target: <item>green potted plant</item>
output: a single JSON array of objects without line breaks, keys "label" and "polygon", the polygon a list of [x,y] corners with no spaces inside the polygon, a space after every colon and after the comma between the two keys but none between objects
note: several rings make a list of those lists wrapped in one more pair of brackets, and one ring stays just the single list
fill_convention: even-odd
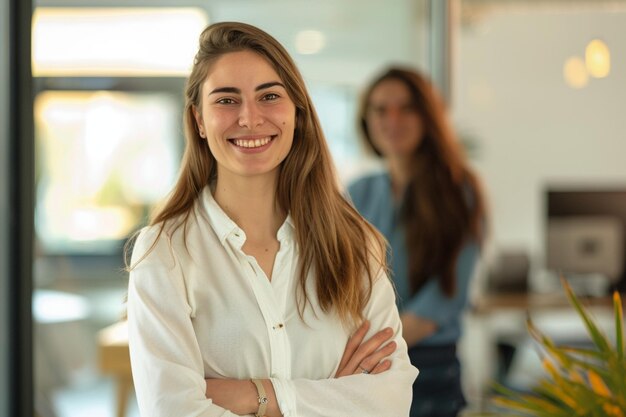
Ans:
[{"label": "green potted plant", "polygon": [[498,384],[495,388],[498,393],[492,401],[501,411],[489,415],[508,416],[560,417],[584,416],[595,417],[626,417],[626,365],[622,303],[618,292],[613,293],[613,302],[615,322],[615,339],[614,343],[599,329],[572,290],[566,280],[562,278],[562,283],[568,298],[584,323],[594,347],[586,348],[556,345],[550,338],[537,329],[530,317],[526,320],[530,335],[541,345],[543,353],[543,365],[547,375],[541,379],[531,392],[517,392]]}]

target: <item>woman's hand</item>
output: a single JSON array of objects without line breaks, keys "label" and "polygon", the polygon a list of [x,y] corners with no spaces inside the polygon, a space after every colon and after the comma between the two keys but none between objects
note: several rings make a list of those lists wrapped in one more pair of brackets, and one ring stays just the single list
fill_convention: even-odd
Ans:
[{"label": "woman's hand", "polygon": [[369,322],[365,321],[350,338],[347,343],[335,377],[339,377],[361,373],[372,374],[378,374],[387,371],[391,366],[391,361],[385,358],[393,353],[397,347],[395,342],[392,341],[383,346],[383,344],[393,337],[393,332],[391,328],[386,328],[378,332],[364,343],[363,340],[370,326]]}]

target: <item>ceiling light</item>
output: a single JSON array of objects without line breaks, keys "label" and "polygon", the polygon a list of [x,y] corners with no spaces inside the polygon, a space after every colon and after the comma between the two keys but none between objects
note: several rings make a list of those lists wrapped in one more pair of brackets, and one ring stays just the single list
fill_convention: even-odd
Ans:
[{"label": "ceiling light", "polygon": [[586,45],[585,54],[585,62],[587,70],[592,77],[599,78],[604,78],[610,73],[610,52],[608,47],[602,40],[594,39]]},{"label": "ceiling light", "polygon": [[585,87],[588,83],[588,75],[586,67],[584,61],[579,56],[574,56],[567,59],[564,65],[563,69],[563,73],[565,81],[570,87],[577,89]]}]

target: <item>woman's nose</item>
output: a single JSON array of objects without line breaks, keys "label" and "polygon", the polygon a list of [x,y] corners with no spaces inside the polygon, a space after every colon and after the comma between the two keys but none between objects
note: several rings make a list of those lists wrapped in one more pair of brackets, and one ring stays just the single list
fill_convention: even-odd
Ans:
[{"label": "woman's nose", "polygon": [[396,123],[401,119],[402,115],[402,113],[400,109],[396,107],[391,107],[387,109],[386,116],[387,121],[391,123]]},{"label": "woman's nose", "polygon": [[239,127],[245,127],[249,129],[252,129],[262,124],[264,119],[261,110],[256,102],[245,102],[241,105],[238,123]]}]

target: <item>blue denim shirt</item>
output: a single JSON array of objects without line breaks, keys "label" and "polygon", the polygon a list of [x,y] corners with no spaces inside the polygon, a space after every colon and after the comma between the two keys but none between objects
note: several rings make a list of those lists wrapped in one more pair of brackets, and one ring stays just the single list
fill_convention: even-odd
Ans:
[{"label": "blue denim shirt", "polygon": [[442,292],[437,279],[431,279],[415,294],[411,296],[408,278],[408,256],[406,247],[404,230],[399,218],[399,207],[395,206],[389,174],[385,172],[362,177],[349,186],[348,191],[356,209],[388,239],[390,245],[391,253],[388,259],[398,296],[397,302],[400,312],[408,311],[420,317],[434,321],[438,327],[434,334],[419,343],[423,345],[439,345],[456,343],[461,333],[461,315],[468,302],[468,288],[480,255],[479,246],[473,242],[466,244],[460,253],[456,268],[457,291],[453,297],[449,298]]}]

